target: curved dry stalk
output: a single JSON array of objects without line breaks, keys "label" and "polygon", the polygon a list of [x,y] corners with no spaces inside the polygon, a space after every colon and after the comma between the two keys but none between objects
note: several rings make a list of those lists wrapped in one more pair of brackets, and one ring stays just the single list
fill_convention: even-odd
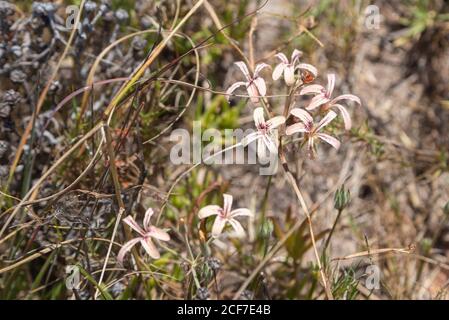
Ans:
[{"label": "curved dry stalk", "polygon": [[[94,62],[89,72],[86,83],[86,87],[91,87],[94,83],[94,78],[96,70],[106,54],[116,46],[122,42],[126,40],[142,34],[149,33],[157,32],[157,30],[151,29],[135,32],[118,39],[105,48],[97,57]],[[77,121],[79,125],[80,121],[81,122],[87,106],[89,96],[89,92],[85,92],[82,97],[79,116]],[[130,80],[127,77],[126,80]]]}]

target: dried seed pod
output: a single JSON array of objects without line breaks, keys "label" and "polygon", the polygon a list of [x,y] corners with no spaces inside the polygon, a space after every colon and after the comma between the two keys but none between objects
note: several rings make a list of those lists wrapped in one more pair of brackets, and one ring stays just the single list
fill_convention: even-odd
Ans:
[{"label": "dried seed pod", "polygon": [[3,158],[4,155],[7,154],[7,153],[9,149],[9,145],[10,145],[8,141],[4,140],[0,140],[0,159]]},{"label": "dried seed pod", "polygon": [[196,298],[199,300],[207,300],[210,296],[208,289],[204,287],[199,287],[196,293]]},{"label": "dried seed pod", "polygon": [[9,173],[9,169],[7,165],[0,165],[0,179],[6,178],[7,177]]},{"label": "dried seed pod", "polygon": [[209,257],[207,260],[207,264],[209,268],[215,271],[217,271],[221,268],[221,264],[222,265],[220,260],[214,257]]},{"label": "dried seed pod", "polygon": [[124,24],[128,21],[129,17],[129,15],[127,11],[123,9],[118,9],[115,13],[115,17],[120,24]]},{"label": "dried seed pod", "polygon": [[95,2],[91,1],[87,1],[84,6],[84,11],[85,9],[86,13],[90,13],[94,12],[97,8],[97,4]]},{"label": "dried seed pod", "polygon": [[60,82],[58,81],[53,81],[50,86],[49,89],[49,93],[53,95],[57,93],[61,90],[62,86]]},{"label": "dried seed pod", "polygon": [[15,9],[13,5],[6,1],[0,1],[0,17],[3,19],[9,16],[14,15],[15,11]]},{"label": "dried seed pod", "polygon": [[32,13],[34,17],[38,16],[42,18],[46,17],[50,17],[55,13],[56,9],[56,5],[52,3],[34,2],[32,5]]},{"label": "dried seed pod", "polygon": [[10,48],[11,53],[17,58],[20,58],[22,55],[22,50],[21,46],[15,45]]},{"label": "dried seed pod", "polygon": [[15,83],[22,83],[26,80],[27,76],[24,72],[18,69],[14,69],[10,74],[10,80]]},{"label": "dried seed pod", "polygon": [[134,38],[132,42],[132,48],[137,51],[143,51],[147,44],[147,40],[139,36],[138,36]]}]

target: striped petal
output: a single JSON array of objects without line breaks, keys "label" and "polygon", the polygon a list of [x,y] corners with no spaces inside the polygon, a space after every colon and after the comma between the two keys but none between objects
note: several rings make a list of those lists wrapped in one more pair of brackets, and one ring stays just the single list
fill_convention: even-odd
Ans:
[{"label": "striped petal", "polygon": [[140,241],[141,245],[142,245],[146,252],[150,257],[154,259],[158,259],[160,258],[160,254],[156,247],[150,238],[148,237],[149,238],[141,239]]},{"label": "striped petal", "polygon": [[302,55],[303,54],[300,50],[294,49],[291,56],[291,64],[294,65],[299,59]]},{"label": "striped petal", "polygon": [[284,69],[284,78],[285,82],[288,86],[292,86],[295,82],[296,81],[294,73],[295,72],[295,68],[292,66],[290,65],[285,68]]},{"label": "striped petal", "polygon": [[148,233],[146,234],[156,239],[163,241],[169,241],[170,239],[170,238],[169,234],[165,231],[159,228],[152,226]]},{"label": "striped petal", "polygon": [[298,69],[305,70],[309,72],[315,77],[317,77],[318,73],[317,69],[312,65],[303,63],[297,66]]},{"label": "striped petal", "polygon": [[251,82],[247,87],[248,96],[249,96],[251,101],[255,104],[258,104],[259,102],[259,92],[256,85],[255,86],[255,82]]},{"label": "striped petal", "polygon": [[338,150],[340,146],[340,142],[335,138],[327,134],[323,133],[317,133],[316,136],[322,140],[329,144],[333,147]]},{"label": "striped petal", "polygon": [[298,118],[305,124],[313,123],[313,119],[311,115],[305,110],[300,108],[293,108],[290,112],[292,115]]},{"label": "striped petal", "polygon": [[210,205],[203,207],[198,213],[199,218],[202,219],[206,218],[213,215],[217,215],[221,212],[222,208],[220,206],[216,205]]},{"label": "striped petal", "polygon": [[256,127],[259,127],[260,125],[265,123],[264,115],[264,111],[263,107],[259,107],[255,109],[253,113],[253,117],[255,124]]},{"label": "striped petal", "polygon": [[231,212],[230,216],[231,218],[241,216],[253,216],[253,214],[249,209],[245,208],[240,208],[232,211]]},{"label": "striped petal", "polygon": [[255,140],[256,140],[261,137],[261,134],[258,132],[253,132],[244,137],[241,141],[242,146],[245,147],[251,143]]},{"label": "striped petal", "polygon": [[328,79],[327,90],[327,94],[330,98],[332,94],[335,86],[335,74],[328,74]]},{"label": "striped petal", "polygon": [[232,206],[233,200],[233,196],[229,194],[223,194],[224,203],[223,204],[223,209],[225,213],[226,217],[227,216],[230,214]]},{"label": "striped petal", "polygon": [[278,149],[277,145],[271,138],[266,135],[264,135],[263,138],[263,142],[268,149],[271,153],[276,154],[278,153]]},{"label": "striped petal", "polygon": [[125,223],[142,236],[145,234],[145,230],[140,227],[132,216],[127,216],[127,217],[123,219],[124,224]]},{"label": "striped petal", "polygon": [[339,104],[333,104],[332,107],[337,107],[340,112],[343,118],[343,120],[345,127],[346,130],[350,130],[352,126],[352,123],[351,118],[346,108],[343,106]]},{"label": "striped petal", "polygon": [[309,85],[305,87],[300,91],[300,95],[313,94],[322,94],[325,90],[325,89],[322,85],[314,84],[313,85]]},{"label": "striped petal", "polygon": [[245,82],[236,82],[229,87],[226,92],[226,97],[229,102],[229,100],[232,94],[238,87],[243,86],[247,86],[247,83]]},{"label": "striped petal", "polygon": [[286,128],[286,134],[288,135],[292,135],[296,133],[307,133],[308,131],[305,127],[303,123],[296,123]]},{"label": "striped petal", "polygon": [[142,238],[139,237],[139,238],[132,239],[124,244],[120,250],[117,256],[117,261],[118,259],[119,264],[123,265],[124,256],[131,250],[133,246],[139,242]]},{"label": "striped petal", "polygon": [[330,123],[337,115],[334,111],[329,111],[321,120],[318,124],[315,130],[317,132]]},{"label": "striped petal", "polygon": [[321,95],[318,95],[313,98],[312,99],[310,103],[306,108],[308,110],[313,110],[320,106],[329,102],[329,99],[325,97],[326,96],[319,94]]},{"label": "striped petal", "polygon": [[227,221],[219,216],[218,215],[214,222],[212,229],[212,236],[214,237],[218,237],[222,232],[226,222]]},{"label": "striped petal", "polygon": [[270,129],[274,129],[281,125],[285,123],[285,117],[281,116],[276,116],[270,119],[266,122]]},{"label": "striped petal", "polygon": [[151,225],[150,220],[154,212],[152,208],[148,208],[145,213],[144,219],[143,221],[144,229],[147,230],[150,226]]},{"label": "striped petal", "polygon": [[337,97],[332,100],[332,103],[334,103],[341,100],[350,100],[355,102],[361,105],[361,101],[360,98],[354,95],[350,94],[345,94]]},{"label": "striped petal", "polygon": [[253,82],[256,86],[260,95],[261,96],[265,96],[267,91],[266,84],[264,79],[260,77],[257,77]]},{"label": "striped petal", "polygon": [[239,237],[243,237],[245,236],[245,232],[242,226],[238,221],[234,219],[230,219],[229,222],[235,231],[238,238]]},{"label": "striped petal", "polygon": [[255,79],[259,77],[259,73],[265,68],[270,67],[268,64],[264,63],[261,63],[256,65],[254,73],[254,77],[253,78]]},{"label": "striped petal", "polygon": [[239,68],[244,75],[246,79],[248,82],[251,81],[251,77],[248,69],[246,65],[243,61],[237,61],[239,62],[235,62],[235,63]]},{"label": "striped petal", "polygon": [[272,75],[273,80],[278,80],[282,74],[286,65],[285,63],[279,63],[274,69]]},{"label": "striped petal", "polygon": [[283,64],[287,64],[289,63],[288,59],[284,53],[280,52],[281,53],[278,53],[274,56],[277,57]]}]

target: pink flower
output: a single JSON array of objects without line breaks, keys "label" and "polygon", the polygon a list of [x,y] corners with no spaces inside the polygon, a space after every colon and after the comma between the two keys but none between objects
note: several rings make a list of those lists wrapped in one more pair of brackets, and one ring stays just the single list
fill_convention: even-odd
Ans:
[{"label": "pink flower", "polygon": [[198,213],[200,220],[210,216],[214,215],[218,216],[215,219],[212,230],[212,236],[217,237],[221,234],[224,228],[226,223],[229,223],[233,228],[239,237],[245,236],[245,232],[239,221],[238,222],[235,218],[239,216],[251,216],[253,215],[249,209],[242,208],[231,210],[233,199],[232,195],[227,194],[223,194],[224,201],[223,208],[222,208],[217,205],[210,205],[203,207]]},{"label": "pink flower", "polygon": [[246,82],[240,81],[233,84],[226,92],[229,101],[230,96],[239,86],[245,86],[247,90],[249,96],[251,100],[254,104],[258,104],[260,96],[266,96],[266,87],[265,80],[259,76],[260,71],[264,68],[270,66],[265,63],[257,64],[255,70],[253,76],[251,76],[245,63],[241,61],[235,63],[240,69],[244,75],[247,81]]},{"label": "pink flower", "polygon": [[252,142],[257,140],[257,153],[260,158],[264,158],[267,156],[266,152],[267,148],[271,153],[277,154],[278,150],[278,145],[277,130],[276,128],[285,123],[285,117],[281,116],[276,116],[266,121],[264,117],[264,111],[262,107],[259,107],[254,110],[253,115],[254,120],[257,131],[249,134],[242,140],[242,145],[245,146]]},{"label": "pink flower", "polygon": [[124,244],[118,254],[117,259],[120,264],[123,264],[123,259],[126,253],[130,251],[134,245],[140,242],[143,247],[148,254],[154,259],[158,259],[160,256],[159,252],[151,239],[154,238],[163,241],[169,241],[170,237],[167,232],[151,225],[150,219],[154,212],[150,207],[146,212],[143,222],[143,229],[140,227],[132,216],[128,216],[122,220],[141,236],[133,239],[132,239]]},{"label": "pink flower", "polygon": [[361,105],[360,99],[356,96],[351,94],[347,94],[341,95],[331,99],[335,84],[335,74],[329,74],[327,88],[324,88],[323,86],[315,84],[304,87],[300,92],[300,95],[311,94],[315,94],[315,97],[311,100],[310,104],[306,108],[308,111],[312,110],[320,106],[323,106],[325,111],[335,106],[339,110],[343,118],[346,130],[350,129],[352,125],[350,116],[348,112],[345,107],[341,105],[336,103],[341,100],[350,100],[355,102]]},{"label": "pink flower", "polygon": [[291,55],[291,59],[290,63],[284,53],[279,53],[275,55],[281,61],[275,68],[272,75],[273,80],[279,79],[283,72],[285,82],[288,86],[292,86],[296,81],[294,73],[296,69],[306,70],[311,73],[315,78],[317,75],[317,70],[313,65],[307,64],[302,63],[298,64],[300,56],[302,55],[302,52],[296,49],[295,49]]},{"label": "pink flower", "polygon": [[306,111],[302,109],[298,108],[293,108],[290,113],[296,117],[300,119],[301,122],[293,124],[286,129],[286,134],[291,135],[295,133],[304,133],[307,140],[309,153],[313,159],[314,155],[314,145],[315,139],[320,139],[329,144],[333,147],[338,150],[340,146],[340,142],[335,138],[327,134],[318,132],[323,128],[331,122],[337,115],[334,111],[329,111],[320,121],[317,125],[314,124],[312,116]]}]

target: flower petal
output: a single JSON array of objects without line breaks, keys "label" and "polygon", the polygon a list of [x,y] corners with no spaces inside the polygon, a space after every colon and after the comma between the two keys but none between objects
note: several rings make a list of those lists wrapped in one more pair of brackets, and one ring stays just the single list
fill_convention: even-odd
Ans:
[{"label": "flower petal", "polygon": [[284,122],[285,124],[285,117],[283,116],[276,116],[270,119],[266,122],[270,129],[274,129],[283,124]]},{"label": "flower petal", "polygon": [[295,73],[295,68],[292,66],[287,66],[284,70],[284,78],[285,82],[288,86],[292,86],[295,82],[296,81],[294,71]]},{"label": "flower petal", "polygon": [[231,212],[230,216],[231,218],[239,216],[253,216],[253,214],[249,209],[245,208],[239,208],[232,211]]},{"label": "flower petal", "polygon": [[143,236],[145,233],[144,229],[141,228],[137,223],[133,217],[130,215],[123,219],[124,224],[125,223],[138,233]]},{"label": "flower petal", "polygon": [[203,207],[198,213],[199,218],[202,219],[214,215],[218,215],[222,209],[220,206],[216,205],[210,205]]},{"label": "flower petal", "polygon": [[309,64],[302,63],[297,66],[298,69],[305,70],[309,72],[315,77],[317,77],[318,73],[317,69],[313,65]]},{"label": "flower petal", "polygon": [[234,219],[230,219],[229,222],[235,231],[238,238],[239,236],[240,238],[245,236],[245,232],[242,226],[238,221]]},{"label": "flower petal", "polygon": [[123,265],[123,260],[126,253],[130,251],[135,244],[139,242],[142,238],[138,237],[140,238],[136,238],[132,239],[124,244],[121,248],[117,256],[117,261],[118,259],[119,264]]},{"label": "flower petal", "polygon": [[249,96],[251,100],[254,104],[258,104],[259,102],[259,92],[256,85],[255,86],[255,82],[253,80],[247,87],[248,96]]},{"label": "flower petal", "polygon": [[305,110],[300,108],[293,108],[290,112],[292,115],[300,119],[304,124],[308,124],[313,123],[313,119],[311,115]]},{"label": "flower petal", "polygon": [[150,220],[153,214],[154,214],[154,210],[152,208],[148,208],[145,213],[145,214],[143,222],[144,229],[147,230],[150,226],[151,225]]},{"label": "flower petal", "polygon": [[334,111],[329,111],[320,121],[317,126],[315,130],[317,132],[330,123],[337,115]]},{"label": "flower petal", "polygon": [[294,49],[291,56],[291,64],[294,65],[302,55],[303,54],[302,51],[295,49]]},{"label": "flower petal", "polygon": [[308,131],[305,127],[303,123],[296,123],[286,128],[286,134],[288,135],[292,135],[299,132],[300,133],[307,133]]},{"label": "flower petal", "polygon": [[222,217],[218,216],[217,217],[214,222],[212,229],[212,236],[214,237],[218,237],[222,232],[226,222],[226,219],[220,218]]},{"label": "flower petal", "polygon": [[261,136],[259,132],[252,132],[246,136],[240,141],[243,147],[245,147],[251,143],[255,140],[261,137]]},{"label": "flower petal", "polygon": [[326,90],[329,97],[331,97],[332,94],[335,86],[335,74],[328,74],[328,79],[327,90]]},{"label": "flower petal", "polygon": [[232,206],[233,200],[233,196],[229,194],[223,194],[223,209],[225,213],[225,216],[227,216],[230,214]]},{"label": "flower petal", "polygon": [[336,149],[338,150],[340,146],[340,142],[335,138],[327,134],[323,133],[317,133],[316,136],[322,140],[326,142]]},{"label": "flower petal", "polygon": [[288,59],[284,53],[280,52],[281,53],[278,53],[274,56],[277,57],[283,64],[287,64],[289,63]]},{"label": "flower petal", "polygon": [[355,102],[361,105],[361,101],[360,98],[354,95],[350,94],[345,94],[337,97],[332,100],[332,103],[342,100],[350,100]]},{"label": "flower petal", "polygon": [[143,239],[140,240],[141,244],[147,253],[151,258],[156,259],[160,258],[160,254],[156,247],[152,241],[148,236],[147,238]]},{"label": "flower petal", "polygon": [[266,135],[263,135],[263,138],[262,138],[265,145],[272,154],[276,154],[278,153],[278,149],[277,144],[276,142],[272,140],[272,138]]},{"label": "flower petal", "polygon": [[262,135],[261,136],[262,139],[258,139],[257,142],[257,154],[259,158],[263,160],[267,158],[268,154],[267,153],[267,148],[266,143],[264,139],[264,137],[266,136]]},{"label": "flower petal", "polygon": [[325,97],[326,96],[319,94],[321,95],[318,95],[313,98],[312,99],[310,103],[306,108],[307,110],[311,110],[315,109],[320,106],[330,101],[329,100],[329,99]]},{"label": "flower petal", "polygon": [[258,126],[265,123],[264,115],[264,111],[263,107],[258,107],[254,109],[253,113],[253,117],[255,124],[256,127],[260,127]]},{"label": "flower petal", "polygon": [[260,77],[257,77],[253,82],[256,86],[260,95],[261,96],[265,96],[267,91],[266,84],[264,79]]},{"label": "flower petal", "polygon": [[312,94],[322,94],[325,89],[322,85],[314,84],[313,85],[309,85],[304,87],[300,92],[299,94],[301,95]]},{"label": "flower petal", "polygon": [[248,84],[245,82],[236,82],[229,87],[226,92],[226,98],[229,102],[229,100],[232,94],[238,87],[242,86],[246,86]]},{"label": "flower petal", "polygon": [[170,239],[170,238],[169,234],[165,231],[159,228],[152,226],[151,227],[151,228],[147,234],[148,235],[156,239],[163,241],[169,241]]},{"label": "flower petal", "polygon": [[339,104],[333,104],[332,107],[334,107],[338,108],[343,118],[344,123],[345,127],[346,130],[350,130],[352,125],[351,117],[350,116],[346,108],[343,106]]},{"label": "flower petal", "polygon": [[270,66],[268,64],[264,63],[260,63],[255,66],[254,76],[253,78],[255,79],[259,77],[259,73],[265,68],[267,67],[269,68]]},{"label": "flower petal", "polygon": [[244,75],[246,79],[248,82],[251,81],[251,77],[248,69],[246,65],[243,61],[234,62],[236,63],[234,64],[237,65]]},{"label": "flower petal", "polygon": [[283,71],[286,66],[287,65],[283,63],[279,63],[274,69],[272,76],[273,80],[278,80],[282,74]]}]

